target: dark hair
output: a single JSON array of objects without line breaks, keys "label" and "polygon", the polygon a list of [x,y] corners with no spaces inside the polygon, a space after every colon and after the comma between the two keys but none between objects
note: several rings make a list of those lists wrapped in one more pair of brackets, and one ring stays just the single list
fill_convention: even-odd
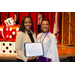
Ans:
[{"label": "dark hair", "polygon": [[30,18],[31,20],[32,25],[30,29],[31,29],[34,34],[34,30],[33,32],[34,28],[33,25],[32,18],[28,16],[26,16],[24,17],[23,18],[20,25],[20,31],[24,32],[25,34],[25,30],[24,21],[26,18]]},{"label": "dark hair", "polygon": [[[45,18],[41,21],[43,22],[44,21],[48,21],[50,26],[50,22],[48,18]],[[42,23],[41,22],[41,24],[42,24]]]},{"label": "dark hair", "polygon": [[38,12],[41,14],[42,14],[42,12]]}]

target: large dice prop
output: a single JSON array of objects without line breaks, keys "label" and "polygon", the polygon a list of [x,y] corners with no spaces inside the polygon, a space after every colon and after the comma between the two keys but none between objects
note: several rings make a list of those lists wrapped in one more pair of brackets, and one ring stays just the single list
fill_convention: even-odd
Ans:
[{"label": "large dice prop", "polygon": [[16,41],[16,37],[18,31],[19,33],[19,25],[9,26],[9,27],[2,25],[0,25],[0,41],[8,41],[13,42],[11,41],[15,42]]},{"label": "large dice prop", "polygon": [[11,26],[10,24],[10,26],[0,25],[0,54],[16,54],[15,48],[15,44],[17,32],[19,32],[19,28],[20,26],[19,25],[15,25]]},{"label": "large dice prop", "polygon": [[15,25],[15,20],[14,22],[13,18],[9,18],[4,21],[7,27],[13,25]]},{"label": "large dice prop", "polygon": [[6,30],[6,26],[2,25],[0,25],[0,41],[5,41],[6,39],[6,33],[4,32],[6,32],[5,28]]},{"label": "large dice prop", "polygon": [[19,25],[15,25],[13,26],[9,26],[8,29],[8,35],[7,36],[9,41],[16,41],[16,36],[18,31],[19,33]]},{"label": "large dice prop", "polygon": [[15,42],[0,42],[0,54],[16,54],[15,47]]}]

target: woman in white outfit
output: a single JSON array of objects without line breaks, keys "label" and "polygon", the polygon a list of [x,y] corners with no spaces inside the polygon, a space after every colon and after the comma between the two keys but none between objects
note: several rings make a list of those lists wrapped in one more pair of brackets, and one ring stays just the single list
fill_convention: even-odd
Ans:
[{"label": "woman in white outfit", "polygon": [[44,50],[44,56],[39,56],[38,61],[39,62],[59,62],[58,50],[57,49],[57,44],[55,35],[50,32],[49,31],[50,24],[49,19],[44,19],[42,22],[41,27],[42,33],[38,34],[37,38],[37,42],[42,42]]}]

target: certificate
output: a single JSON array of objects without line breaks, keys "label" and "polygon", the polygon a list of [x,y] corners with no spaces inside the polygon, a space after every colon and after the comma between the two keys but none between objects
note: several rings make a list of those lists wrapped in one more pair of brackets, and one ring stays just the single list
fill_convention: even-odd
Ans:
[{"label": "certificate", "polygon": [[24,49],[25,55],[26,57],[35,56],[43,56],[44,52],[43,53],[43,48],[42,43],[24,43]]}]

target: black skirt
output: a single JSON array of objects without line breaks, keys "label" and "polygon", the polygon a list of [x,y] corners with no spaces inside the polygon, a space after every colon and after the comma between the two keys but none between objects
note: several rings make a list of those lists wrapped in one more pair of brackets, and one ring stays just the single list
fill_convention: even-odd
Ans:
[{"label": "black skirt", "polygon": [[29,60],[26,62],[37,62],[37,61],[36,57],[34,60]]},{"label": "black skirt", "polygon": [[[37,62],[37,59],[33,59],[35,60],[29,60],[26,62]],[[25,62],[22,60],[17,58],[17,62]]]},{"label": "black skirt", "polygon": [[25,62],[22,60],[17,58],[17,62]]}]

